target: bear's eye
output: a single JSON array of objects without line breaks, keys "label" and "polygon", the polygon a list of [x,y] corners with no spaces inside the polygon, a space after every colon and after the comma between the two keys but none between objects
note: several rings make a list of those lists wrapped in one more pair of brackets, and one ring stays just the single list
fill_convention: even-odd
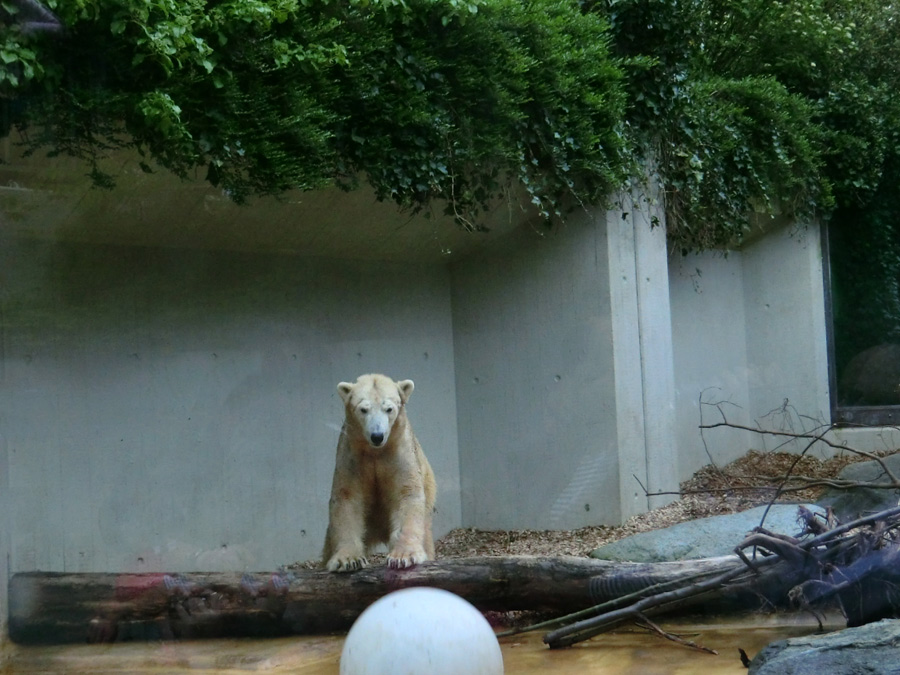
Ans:
[{"label": "bear's eye", "polygon": [[384,408],[384,409],[387,414],[391,414],[394,410],[394,407],[391,405],[389,405]]},{"label": "bear's eye", "polygon": [[363,405],[358,408],[358,409],[361,414],[368,414],[368,413],[370,409],[368,406]]}]

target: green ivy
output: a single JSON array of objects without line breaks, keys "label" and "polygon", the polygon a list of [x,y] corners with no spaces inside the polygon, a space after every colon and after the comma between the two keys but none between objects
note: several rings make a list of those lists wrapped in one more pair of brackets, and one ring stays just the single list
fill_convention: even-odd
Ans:
[{"label": "green ivy", "polygon": [[545,217],[559,217],[572,197],[590,202],[601,200],[625,180],[627,151],[622,129],[624,105],[620,70],[609,53],[607,22],[601,14],[581,12],[571,0],[464,2],[458,0],[356,1],[339,3],[328,0],[266,1],[83,0],[80,5],[60,4],[55,7],[68,30],[64,41],[47,38],[30,41],[47,70],[41,81],[11,92],[28,103],[11,122],[30,131],[31,144],[84,157],[96,168],[99,152],[128,144],[180,176],[202,167],[209,181],[224,188],[240,203],[253,195],[278,194],[290,189],[314,189],[334,182],[350,188],[363,176],[380,196],[415,211],[438,201],[465,227],[478,229],[479,213],[512,183],[522,183],[530,200]]},{"label": "green ivy", "polygon": [[875,190],[881,175],[886,126],[883,122],[887,110],[898,110],[897,98],[889,94],[896,81],[897,33],[884,29],[898,13],[891,2],[842,0],[607,0],[618,54],[636,60],[626,79],[633,104],[629,118],[638,151],[659,155],[659,174],[665,189],[669,240],[687,251],[738,243],[748,227],[748,212],[779,213],[802,219],[828,215],[837,200],[859,199]]},{"label": "green ivy", "polygon": [[745,234],[750,211],[787,214],[801,220],[827,216],[834,207],[863,207],[877,194],[900,141],[900,36],[896,4],[887,0],[335,0],[45,0],[66,28],[61,34],[21,32],[13,4],[0,3],[0,136],[15,128],[31,149],[81,156],[98,184],[107,182],[98,161],[110,148],[135,147],[146,171],[161,166],[181,176],[201,174],[238,200],[335,184],[348,189],[365,179],[380,198],[414,211],[439,204],[464,227],[479,230],[482,213],[511,188],[549,221],[563,219],[570,208],[602,202],[644,167],[654,166],[663,189],[670,242],[683,251],[733,245]]}]

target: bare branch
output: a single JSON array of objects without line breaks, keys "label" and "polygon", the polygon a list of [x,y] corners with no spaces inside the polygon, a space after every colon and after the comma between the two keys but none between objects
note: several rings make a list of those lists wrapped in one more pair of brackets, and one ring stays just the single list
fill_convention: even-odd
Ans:
[{"label": "bare branch", "polygon": [[[552,649],[569,646],[614,628],[628,621],[647,621],[647,617],[664,613],[701,601],[708,602],[725,592],[741,588],[757,588],[763,596],[767,589],[788,587],[783,598],[818,616],[810,606],[813,602],[846,592],[861,581],[897,567],[900,549],[891,539],[888,546],[879,550],[874,562],[865,557],[871,550],[860,543],[865,541],[865,527],[874,524],[878,532],[900,527],[900,506],[829,529],[814,537],[804,540],[765,531],[761,528],[746,538],[735,550],[740,559],[717,574],[684,579],[680,587],[673,581],[667,582],[665,590],[650,588],[642,592],[643,596],[625,607],[623,601],[632,599],[635,593],[558,620],[566,621],[606,607],[614,608],[589,618],[582,619],[546,634],[543,639]],[[762,548],[771,554],[766,557],[750,559],[743,551],[748,548]],[[859,531],[854,537],[844,537],[850,531]],[[825,575],[834,581],[824,581]]]},{"label": "bare branch", "polygon": [[[897,478],[886,465],[881,456],[832,441],[824,437],[824,432],[819,434],[790,432],[761,429],[757,429],[748,426],[725,421],[706,425],[700,425],[700,429],[728,428],[753,432],[763,435],[781,436],[793,439],[803,439],[817,441],[837,450],[849,452],[879,462],[886,475],[895,483],[900,484]],[[827,425],[826,432],[834,429],[836,425]]]},{"label": "bare branch", "polygon": [[665,631],[646,616],[641,615],[639,625],[645,626],[662,637],[688,647],[718,656],[718,651],[698,644],[691,640],[685,639],[675,634]]}]

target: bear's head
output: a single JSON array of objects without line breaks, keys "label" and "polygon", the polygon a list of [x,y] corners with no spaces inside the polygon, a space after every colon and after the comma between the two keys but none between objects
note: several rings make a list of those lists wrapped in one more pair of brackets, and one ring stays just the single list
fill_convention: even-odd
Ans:
[{"label": "bear's head", "polygon": [[371,447],[380,448],[387,444],[395,424],[402,411],[402,407],[408,400],[414,389],[413,380],[404,380],[397,382],[383,375],[369,374],[360,376],[355,383],[342,382],[338,384],[337,389],[345,405],[347,423],[355,427],[354,431],[359,431]]}]

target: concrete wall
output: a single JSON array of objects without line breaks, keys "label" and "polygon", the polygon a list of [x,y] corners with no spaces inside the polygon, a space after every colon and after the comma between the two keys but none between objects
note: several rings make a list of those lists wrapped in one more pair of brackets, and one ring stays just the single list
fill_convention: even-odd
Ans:
[{"label": "concrete wall", "polygon": [[678,476],[681,481],[713,459],[723,464],[734,459],[751,447],[750,436],[736,432],[700,432],[699,425],[722,421],[722,413],[730,421],[742,424],[750,423],[745,310],[743,300],[743,261],[741,252],[729,252],[727,257],[718,251],[686,256],[673,253],[669,263],[675,379],[675,399],[677,423],[677,440],[680,456]]},{"label": "concrete wall", "polygon": [[671,466],[678,462],[674,438],[673,382],[664,232],[649,228],[649,203],[628,198],[616,209],[575,214],[565,227],[551,233],[526,229],[494,247],[453,266],[453,316],[464,524],[488,529],[569,528],[601,523],[617,523],[649,506],[643,486],[653,491],[673,488]]},{"label": "concrete wall", "polygon": [[0,248],[0,310],[2,314],[2,374],[0,396],[4,435],[0,465],[4,483],[1,526],[8,522],[9,571],[265,570],[319,555],[324,534],[335,446],[343,412],[334,385],[371,369],[418,381],[409,414],[439,478],[437,535],[461,523],[449,276],[445,269],[404,264],[334,262],[286,256],[42,243],[6,240]]},{"label": "concrete wall", "polygon": [[[327,522],[327,502],[342,411],[334,385],[373,369],[418,382],[409,413],[439,481],[436,535],[460,525],[491,529],[568,528],[621,521],[668,499],[645,494],[669,491],[712,458],[722,465],[753,448],[774,448],[776,442],[748,432],[719,429],[700,434],[697,424],[721,421],[803,431],[829,421],[821,245],[818,228],[778,227],[735,252],[668,257],[658,194],[625,194],[609,209],[578,213],[554,232],[527,225],[520,211],[497,209],[490,235],[464,234],[445,220],[400,216],[390,205],[374,204],[371,194],[326,191],[239,209],[213,189],[131,169],[115,193],[92,191],[70,166],[49,173],[6,161],[0,168],[10,186],[0,188],[0,496],[0,579],[23,570],[97,571],[264,570],[318,555]],[[900,434],[883,429],[835,431],[834,439],[865,450],[898,447]],[[6,584],[0,584],[0,622],[6,618]]]},{"label": "concrete wall", "polygon": [[[8,655],[4,647],[8,640],[7,624],[8,620],[8,582],[10,575],[9,567],[10,547],[9,543],[10,513],[10,500],[8,455],[5,436],[0,429],[0,672],[2,672]],[[0,360],[0,375],[4,364]]]},{"label": "concrete wall", "polygon": [[[749,370],[748,382],[750,408],[755,418],[773,411],[772,422],[787,429],[810,429],[830,422],[827,344],[821,230],[816,226],[786,226],[744,249],[744,300]],[[796,420],[785,415],[779,419],[779,408],[786,403]]]},{"label": "concrete wall", "polygon": [[6,436],[1,460],[8,465],[9,570],[92,571],[265,569],[318,555],[324,533],[334,449],[342,414],[334,384],[372,369],[419,382],[409,412],[440,480],[436,534],[464,523],[482,527],[563,527],[619,522],[651,505],[643,489],[669,489],[677,456],[673,443],[672,373],[664,235],[637,204],[623,203],[608,213],[583,214],[547,237],[526,226],[449,269],[442,265],[317,259],[275,254],[51,242],[7,237],[0,252],[3,366],[0,393]]},{"label": "concrete wall", "polygon": [[[697,431],[700,419],[805,431],[829,419],[821,249],[818,228],[780,228],[737,251],[668,258],[655,198],[634,193],[607,210],[578,214],[554,232],[526,226],[486,241],[451,263],[354,261],[258,253],[65,243],[7,238],[0,245],[0,574],[27,570],[94,571],[263,570],[318,555],[323,538],[335,445],[342,415],[334,384],[371,370],[418,381],[409,414],[439,478],[437,536],[460,524],[488,529],[567,528],[621,521],[663,501],[643,492],[666,492],[712,458],[722,465],[754,447],[774,447],[772,440],[732,430]],[[865,449],[896,447],[894,434],[836,431],[835,438]]]},{"label": "concrete wall", "polygon": [[[680,474],[682,480],[711,459],[722,465],[752,449],[773,449],[780,441],[753,433],[725,429],[707,430],[701,435],[698,425],[723,421],[772,429],[802,432],[830,423],[824,295],[820,231],[818,227],[781,226],[738,251],[714,252],[686,256],[672,255],[669,268],[672,305],[678,438],[681,455]],[[783,449],[797,449],[796,443]]]},{"label": "concrete wall", "polygon": [[464,524],[488,529],[559,528],[619,520],[618,490],[618,456],[616,440],[616,401],[608,387],[614,378],[608,272],[604,264],[606,244],[605,230],[590,219],[577,218],[559,232],[543,236],[525,229],[516,240],[502,241],[498,250],[481,254],[453,267],[453,316]]}]

